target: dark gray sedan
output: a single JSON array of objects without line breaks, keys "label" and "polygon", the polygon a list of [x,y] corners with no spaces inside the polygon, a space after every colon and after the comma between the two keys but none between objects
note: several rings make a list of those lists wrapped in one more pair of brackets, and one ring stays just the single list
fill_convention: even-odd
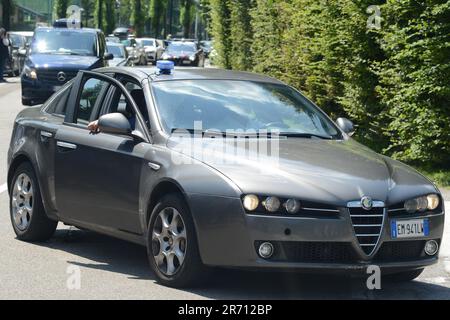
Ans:
[{"label": "dark gray sedan", "polygon": [[58,221],[137,243],[146,246],[151,267],[162,284],[179,287],[191,285],[205,279],[212,266],[238,268],[336,272],[364,274],[369,265],[378,265],[384,274],[398,280],[414,280],[426,266],[437,263],[444,225],[444,208],[441,194],[435,185],[410,167],[374,152],[351,139],[354,125],[343,117],[334,122],[315,105],[296,90],[275,79],[255,74],[211,69],[182,69],[168,70],[124,68],[105,68],[94,71],[82,71],[42,106],[24,109],[17,117],[8,155],[8,180],[11,222],[18,239],[28,241],[45,241],[54,234]]}]

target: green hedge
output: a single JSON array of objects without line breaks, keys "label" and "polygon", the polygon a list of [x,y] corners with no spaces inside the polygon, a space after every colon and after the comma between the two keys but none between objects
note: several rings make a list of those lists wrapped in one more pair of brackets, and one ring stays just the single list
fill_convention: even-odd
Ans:
[{"label": "green hedge", "polygon": [[[450,168],[450,1],[438,0],[342,0],[338,1],[306,0],[210,0],[212,24],[211,30],[220,65],[226,68],[259,72],[279,78],[302,91],[333,117],[346,116],[352,119],[358,127],[356,138],[377,151],[414,164],[446,168]],[[377,4],[381,11],[380,29],[372,18],[374,12],[367,9]]]}]

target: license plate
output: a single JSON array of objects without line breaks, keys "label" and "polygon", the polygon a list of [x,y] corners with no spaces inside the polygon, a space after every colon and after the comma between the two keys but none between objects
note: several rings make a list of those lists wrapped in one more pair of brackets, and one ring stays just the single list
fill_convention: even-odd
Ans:
[{"label": "license plate", "polygon": [[192,63],[188,60],[185,60],[181,62],[184,64],[188,64]]},{"label": "license plate", "polygon": [[429,223],[427,219],[416,219],[412,220],[391,220],[391,237],[395,239],[396,238],[407,238],[424,237],[429,235]]}]

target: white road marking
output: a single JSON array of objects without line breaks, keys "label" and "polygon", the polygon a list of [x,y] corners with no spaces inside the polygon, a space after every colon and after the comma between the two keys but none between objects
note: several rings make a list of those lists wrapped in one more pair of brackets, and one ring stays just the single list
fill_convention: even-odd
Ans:
[{"label": "white road marking", "polygon": [[0,194],[6,191],[7,191],[7,184],[5,183],[2,185],[0,185]]}]

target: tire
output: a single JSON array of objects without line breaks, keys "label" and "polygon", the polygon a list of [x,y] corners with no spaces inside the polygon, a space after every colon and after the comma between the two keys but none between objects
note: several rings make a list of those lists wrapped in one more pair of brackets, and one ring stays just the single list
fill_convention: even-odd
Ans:
[{"label": "tire", "polygon": [[[176,193],[163,196],[153,210],[148,226],[147,239],[147,250],[150,266],[160,283],[166,286],[178,288],[182,288],[196,286],[204,282],[207,278],[209,271],[203,264],[200,257],[194,223],[186,203],[181,195]],[[162,216],[166,216],[169,226],[175,229],[178,235],[168,238],[162,227]],[[168,260],[162,251],[170,253],[173,268],[169,268]],[[179,254],[185,253],[181,264],[178,255],[173,254],[177,248]],[[162,249],[161,243],[164,243],[166,250]],[[159,233],[159,237],[153,236]],[[161,260],[156,257],[163,257]],[[166,231],[170,231],[167,227]]]},{"label": "tire", "polygon": [[[10,188],[10,217],[13,228],[19,240],[32,242],[45,241],[52,237],[57,227],[57,221],[50,220],[47,216],[43,205],[40,191],[36,176],[30,163],[26,162],[21,164],[14,173]],[[21,206],[16,202],[21,202]]]},{"label": "tire", "polygon": [[418,269],[406,271],[398,273],[390,274],[385,276],[385,280],[392,282],[406,282],[411,281],[417,278],[424,270],[423,267],[422,269]]}]

